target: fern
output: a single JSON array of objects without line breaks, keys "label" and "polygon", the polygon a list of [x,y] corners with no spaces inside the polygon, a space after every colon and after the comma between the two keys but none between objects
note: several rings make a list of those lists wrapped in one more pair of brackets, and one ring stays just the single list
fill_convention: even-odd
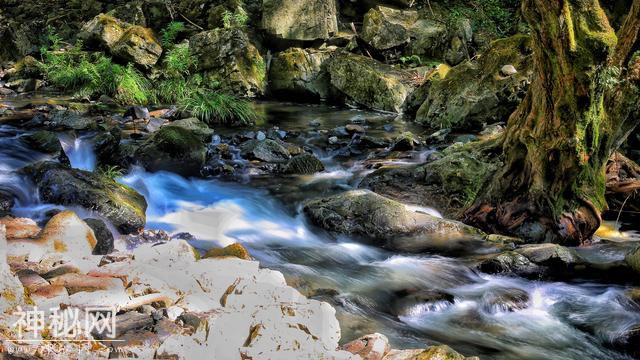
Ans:
[{"label": "fern", "polygon": [[173,46],[181,32],[184,32],[186,28],[184,23],[181,22],[171,21],[165,28],[161,30],[161,43],[164,48],[170,48]]}]

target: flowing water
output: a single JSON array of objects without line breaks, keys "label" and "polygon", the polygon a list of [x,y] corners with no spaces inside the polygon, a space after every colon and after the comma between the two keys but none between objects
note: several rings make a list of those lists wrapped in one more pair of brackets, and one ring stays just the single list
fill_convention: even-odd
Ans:
[{"label": "flowing water", "polygon": [[[640,324],[640,309],[625,296],[626,286],[576,280],[568,283],[536,281],[515,277],[487,275],[472,269],[466,257],[452,258],[435,254],[411,255],[390,252],[358,243],[346,237],[334,238],[306,223],[300,212],[300,200],[356,187],[359,178],[369,171],[359,162],[338,162],[330,154],[314,149],[327,165],[325,172],[311,176],[276,181],[286,183],[287,202],[276,190],[269,178],[243,184],[201,179],[186,179],[171,173],[149,173],[136,168],[119,180],[141,192],[148,201],[148,229],[164,229],[173,233],[188,232],[195,237],[193,245],[201,249],[241,242],[266,267],[277,269],[284,273],[290,284],[310,296],[331,302],[335,307],[343,329],[343,341],[374,332],[385,333],[395,348],[423,348],[430,344],[443,342],[466,354],[496,359],[626,359],[624,355],[611,349],[610,345],[631,328]],[[31,185],[14,172],[28,163],[49,158],[28,148],[19,138],[25,133],[9,126],[0,126],[0,187],[8,188],[20,195],[15,210],[20,215],[40,218],[52,206],[40,203]],[[263,111],[284,129],[308,127],[308,121],[318,119],[328,127],[363,114],[322,107],[305,108],[278,104],[270,114],[268,105],[263,105]],[[63,134],[60,139],[73,167],[90,170],[95,169],[95,157],[92,152],[91,134],[72,135]],[[607,253],[599,249],[582,251],[593,256],[608,259],[621,256],[617,252]],[[379,115],[380,124],[392,122],[400,129],[404,126],[402,121]],[[403,162],[422,161],[425,155],[424,151]],[[424,294],[419,296],[403,296],[407,294]]]}]

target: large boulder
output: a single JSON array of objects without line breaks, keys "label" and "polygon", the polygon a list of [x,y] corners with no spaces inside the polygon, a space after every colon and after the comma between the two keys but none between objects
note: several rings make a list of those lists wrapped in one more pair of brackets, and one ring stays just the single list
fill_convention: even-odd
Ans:
[{"label": "large boulder", "polygon": [[24,168],[23,172],[28,175],[36,185],[42,200],[49,203],[67,206],[79,206],[92,211],[107,219],[122,233],[129,233],[136,232],[144,228],[146,217],[145,213],[147,204],[143,196],[127,186],[117,183],[112,179],[89,172],[70,168],[54,162],[40,162]]},{"label": "large boulder", "polygon": [[341,53],[327,62],[332,85],[354,102],[360,105],[377,110],[399,113],[403,111],[403,106],[407,97],[411,91],[411,87],[407,81],[410,75],[404,72],[364,56],[348,53]]},{"label": "large boulder", "polygon": [[49,127],[53,129],[76,130],[88,130],[96,127],[96,119],[75,110],[65,109],[67,110],[54,110],[49,113]]},{"label": "large boulder", "polygon": [[483,236],[482,232],[459,222],[442,219],[421,211],[415,210],[406,205],[366,190],[355,190],[324,198],[307,202],[304,207],[304,212],[313,223],[330,232],[360,237],[375,244],[403,251],[420,251],[434,247],[441,243],[450,241],[452,243],[462,240],[482,240]]},{"label": "large boulder", "polygon": [[338,31],[336,4],[336,0],[263,0],[263,6],[262,27],[268,34],[282,39],[306,41],[320,39],[326,39]]},{"label": "large boulder", "polygon": [[257,96],[263,94],[266,86],[266,69],[264,60],[257,49],[250,41],[247,35],[240,29],[216,29],[199,33],[191,37],[189,41],[190,50],[197,63],[198,71],[202,72],[208,81],[216,81],[223,89],[241,96]]},{"label": "large boulder", "polygon": [[209,142],[214,132],[208,125],[196,118],[190,118],[182,119],[171,122],[163,126],[168,127],[178,127],[186,129],[191,131],[202,139],[203,142]]},{"label": "large boulder", "polygon": [[2,289],[0,292],[0,312],[4,313],[17,305],[23,304],[25,291],[22,285],[16,276],[13,275],[7,262],[8,248],[4,225],[0,225],[0,288]]},{"label": "large boulder", "polygon": [[318,100],[330,98],[331,93],[330,78],[325,65],[327,60],[331,58],[335,52],[335,48],[312,49],[290,48],[288,50],[275,54],[271,62],[269,72],[270,90],[276,95],[300,98],[304,100],[309,99]]},{"label": "large boulder", "polygon": [[62,151],[62,147],[57,135],[53,132],[45,130],[41,130],[30,134],[25,135],[23,138],[24,141],[28,143],[30,147],[37,151],[48,154],[57,154]]},{"label": "large boulder", "polygon": [[[417,111],[416,118],[417,122],[432,128],[451,128],[461,130],[475,130],[482,129],[483,125],[504,121],[511,115],[526,93],[531,73],[532,59],[530,47],[530,37],[523,35],[517,35],[510,38],[498,40],[493,43],[487,53],[481,56],[478,61],[468,61],[454,67],[443,77],[434,77],[421,86],[429,87],[427,98]],[[502,70],[506,65],[510,65],[518,72],[505,75]]]},{"label": "large boulder", "polygon": [[361,35],[362,39],[375,49],[380,51],[387,50],[406,44],[410,42],[411,29],[413,25],[418,19],[418,15],[417,11],[411,10],[400,10],[383,6],[377,6],[366,13],[364,17],[363,26]]},{"label": "large boulder", "polygon": [[178,126],[164,126],[144,142],[137,150],[134,157],[149,171],[170,171],[185,176],[192,176],[199,175],[202,167],[204,166],[206,158],[206,148],[199,134],[191,130]]},{"label": "large boulder", "polygon": [[151,29],[135,25],[128,28],[113,47],[111,51],[116,56],[126,61],[145,67],[150,67],[156,64],[161,55],[163,50],[160,42]]},{"label": "large boulder", "polygon": [[78,38],[84,41],[88,46],[107,50],[113,55],[118,57],[126,61],[131,62],[144,67],[149,67],[155,65],[162,53],[162,48],[160,42],[151,29],[140,26],[127,23],[109,15],[103,14],[99,14],[85,24],[78,35]]}]

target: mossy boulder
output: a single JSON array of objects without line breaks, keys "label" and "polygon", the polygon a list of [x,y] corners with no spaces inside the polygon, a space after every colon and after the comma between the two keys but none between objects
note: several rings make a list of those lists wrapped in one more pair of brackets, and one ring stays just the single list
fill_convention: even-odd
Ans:
[{"label": "mossy boulder", "polygon": [[209,142],[214,132],[208,125],[196,118],[189,118],[173,121],[163,126],[166,127],[178,127],[186,129],[193,132],[195,134],[200,137],[203,142]]},{"label": "mossy boulder", "polygon": [[210,258],[215,258],[234,257],[245,260],[252,260],[251,256],[245,247],[238,243],[234,243],[223,248],[213,248],[207,251],[203,258],[203,259]]},{"label": "mossy boulder", "polygon": [[85,24],[80,31],[78,35],[78,38],[84,41],[86,45],[108,49],[113,48],[123,35],[129,26],[129,24],[109,15],[103,14],[99,14]]},{"label": "mossy boulder", "polygon": [[204,166],[206,159],[206,148],[200,136],[194,131],[177,126],[164,126],[145,141],[136,151],[134,156],[148,171],[170,171],[185,176],[195,176],[200,174],[200,170]]},{"label": "mossy boulder", "polygon": [[85,24],[78,35],[78,38],[84,41],[89,47],[103,49],[110,52],[111,54],[124,60],[138,65],[144,67],[150,67],[155,65],[162,53],[162,48],[160,42],[151,29],[137,25],[133,25],[106,14],[99,14]]},{"label": "mossy boulder", "polygon": [[22,170],[36,185],[41,198],[44,202],[66,206],[79,206],[96,213],[108,220],[122,233],[127,234],[143,230],[146,220],[145,212],[147,207],[146,199],[136,191],[109,178],[90,172],[69,168],[55,162],[41,162],[28,166]]},{"label": "mossy boulder", "polygon": [[[488,51],[476,61],[468,61],[454,67],[443,77],[432,77],[423,86],[429,88],[427,98],[417,111],[416,121],[432,128],[450,128],[458,130],[479,130],[486,124],[506,121],[526,94],[532,69],[531,38],[525,35],[517,35],[510,38],[494,41]],[[506,65],[512,65],[518,73],[505,76],[500,70]]]},{"label": "mossy boulder", "polygon": [[355,190],[324,198],[307,202],[304,207],[304,212],[313,224],[334,233],[359,237],[376,245],[383,246],[396,250],[418,252],[436,246],[445,242],[456,242],[462,240],[482,240],[483,236],[482,232],[459,222],[442,219],[425,213],[414,210],[401,203],[366,190]]},{"label": "mossy boulder", "polygon": [[276,95],[288,98],[294,97],[303,100],[319,100],[329,98],[332,94],[329,75],[326,69],[326,61],[332,57],[335,52],[335,48],[311,49],[291,48],[275,54],[271,62],[269,73],[270,91]]},{"label": "mossy boulder", "polygon": [[30,147],[37,151],[48,154],[57,154],[62,151],[62,147],[60,142],[57,136],[54,132],[43,130],[41,130],[24,136],[23,139]]},{"label": "mossy boulder", "polygon": [[331,84],[353,102],[371,109],[398,113],[402,112],[404,103],[413,88],[408,81],[410,74],[381,63],[364,56],[341,52],[328,61],[328,69],[331,80]]},{"label": "mossy boulder", "polygon": [[289,161],[285,167],[284,172],[288,174],[309,175],[319,172],[324,171],[325,168],[324,165],[315,155],[307,153],[303,153],[294,157]]},{"label": "mossy boulder", "polygon": [[75,130],[88,130],[96,128],[96,119],[79,111],[68,109],[66,110],[54,110],[49,113],[49,127],[52,129]]},{"label": "mossy boulder", "polygon": [[190,50],[197,63],[198,71],[203,73],[208,81],[218,83],[222,89],[232,92],[237,95],[253,97],[264,94],[266,83],[266,66],[263,58],[257,49],[242,30],[235,29],[216,29],[199,33],[191,37],[189,41]]},{"label": "mossy boulder", "polygon": [[337,13],[335,0],[263,0],[262,27],[267,33],[275,37],[290,40],[306,41],[329,38],[333,34],[338,32]]},{"label": "mossy boulder", "polygon": [[380,51],[387,50],[407,44],[410,42],[411,29],[413,25],[418,19],[418,15],[417,11],[411,10],[401,10],[383,6],[377,6],[367,12],[364,17],[361,38],[367,43],[375,49]]},{"label": "mossy boulder", "polygon": [[161,55],[163,50],[160,42],[151,29],[145,28],[141,26],[134,25],[129,27],[115,44],[111,50],[112,54],[124,60],[138,65],[144,67],[150,67],[156,64]]}]

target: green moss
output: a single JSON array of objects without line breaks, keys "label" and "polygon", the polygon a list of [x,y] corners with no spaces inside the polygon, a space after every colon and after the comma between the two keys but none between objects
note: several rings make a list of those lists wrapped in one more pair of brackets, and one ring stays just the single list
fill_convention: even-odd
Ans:
[{"label": "green moss", "polygon": [[247,260],[251,260],[251,257],[248,251],[242,245],[238,243],[233,244],[223,248],[214,248],[207,251],[203,258],[214,258],[235,257],[241,259]]}]

